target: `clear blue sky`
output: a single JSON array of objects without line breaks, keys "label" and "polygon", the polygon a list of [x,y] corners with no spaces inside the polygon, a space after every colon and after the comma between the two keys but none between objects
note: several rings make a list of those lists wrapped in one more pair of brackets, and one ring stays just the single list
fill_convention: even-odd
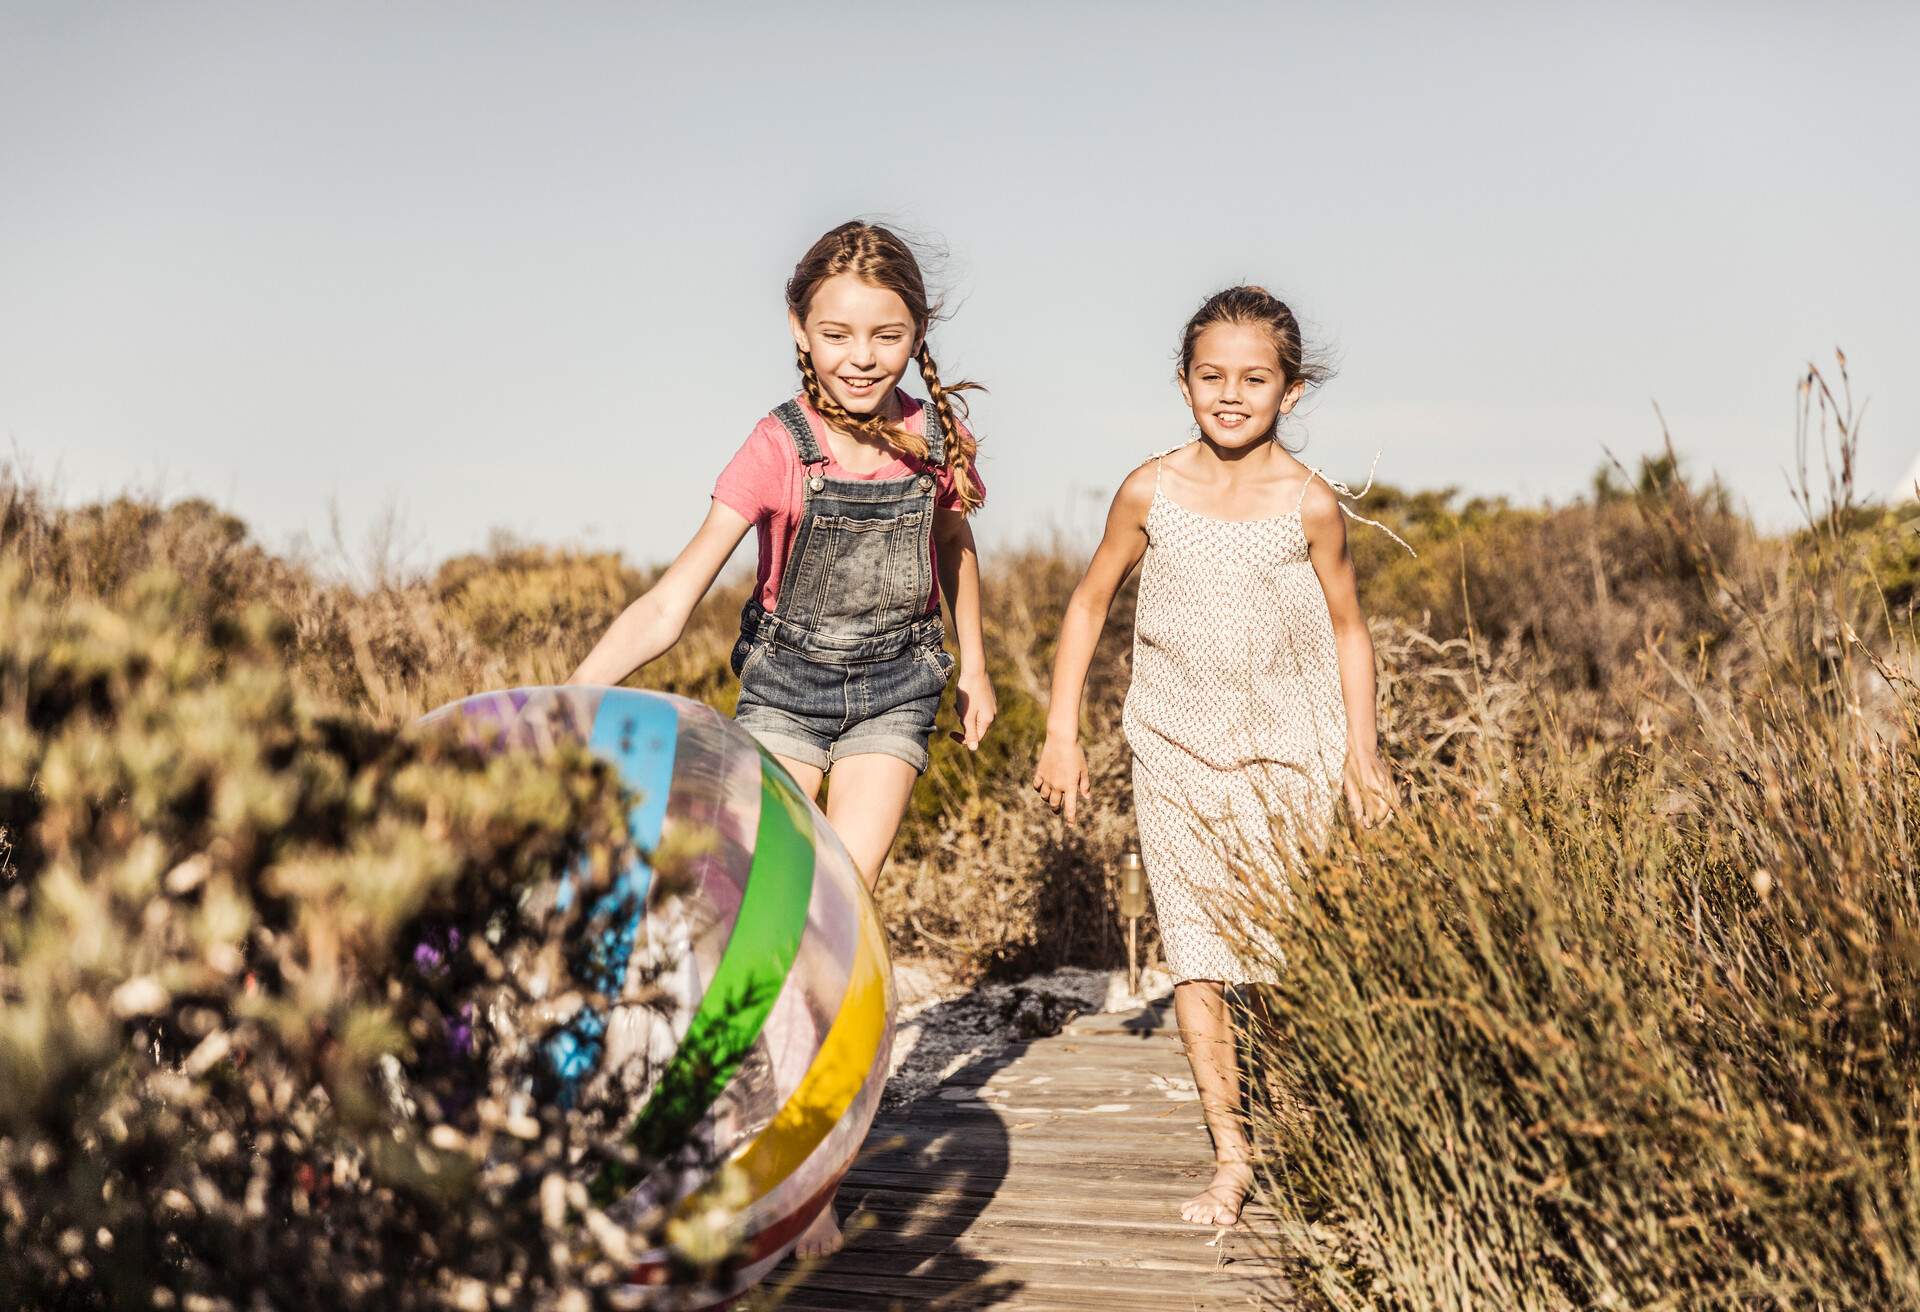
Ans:
[{"label": "clear blue sky", "polygon": [[714,475],[756,419],[793,387],[780,284],[811,238],[844,216],[882,216],[944,239],[955,318],[934,336],[943,371],[993,386],[976,410],[992,499],[978,530],[986,545],[1088,526],[1125,470],[1185,434],[1170,358],[1181,322],[1206,292],[1245,279],[1282,291],[1343,363],[1309,411],[1307,459],[1354,479],[1379,449],[1384,478],[1537,498],[1577,493],[1609,447],[1628,458],[1657,442],[1656,398],[1696,467],[1717,469],[1763,518],[1785,520],[1796,369],[1843,344],[1872,403],[1863,481],[1885,487],[1920,450],[1920,21],[1912,4],[1583,6],[1016,4],[913,5],[41,4],[2,0],[0,41],[0,436],[71,501],[129,487],[209,496],[247,518],[270,544],[324,532],[334,502],[354,535],[391,506],[422,561],[480,544],[492,528],[665,559],[700,520]]}]

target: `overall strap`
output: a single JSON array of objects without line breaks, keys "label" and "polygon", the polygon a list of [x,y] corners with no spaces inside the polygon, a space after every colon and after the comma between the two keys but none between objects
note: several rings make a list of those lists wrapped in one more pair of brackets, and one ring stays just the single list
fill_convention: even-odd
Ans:
[{"label": "overall strap", "polygon": [[796,400],[788,400],[770,412],[785,428],[796,448],[802,464],[809,467],[825,464],[826,460],[804,412]]},{"label": "overall strap", "polygon": [[946,461],[946,435],[944,427],[940,421],[939,409],[935,401],[930,398],[923,402],[923,434],[928,450],[928,463],[936,470],[944,468]]}]

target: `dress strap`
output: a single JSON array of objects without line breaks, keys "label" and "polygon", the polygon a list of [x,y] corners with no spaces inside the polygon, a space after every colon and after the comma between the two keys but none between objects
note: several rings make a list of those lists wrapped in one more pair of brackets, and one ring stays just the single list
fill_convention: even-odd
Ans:
[{"label": "dress strap", "polygon": [[1164,458],[1182,449],[1191,443],[1181,443],[1183,444],[1154,453],[1147,458],[1155,464],[1155,493],[1159,494],[1161,486],[1161,474]]},{"label": "dress strap", "polygon": [[1390,528],[1376,520],[1359,515],[1348,503],[1349,500],[1360,500],[1372,490],[1379,457],[1376,452],[1366,484],[1357,493],[1340,480],[1327,478],[1319,469],[1311,466],[1295,509],[1296,514],[1303,507],[1307,489],[1316,476],[1334,493],[1339,509],[1349,520],[1376,528],[1415,557],[1418,553]]},{"label": "dress strap", "polygon": [[1326,482],[1318,467],[1308,466],[1308,475],[1303,481],[1302,489],[1292,513],[1297,514],[1301,511],[1308,491],[1314,479],[1319,478]]},{"label": "dress strap", "polygon": [[826,460],[804,412],[796,400],[788,400],[770,412],[781,423],[794,443],[802,464],[810,467],[825,464]]}]

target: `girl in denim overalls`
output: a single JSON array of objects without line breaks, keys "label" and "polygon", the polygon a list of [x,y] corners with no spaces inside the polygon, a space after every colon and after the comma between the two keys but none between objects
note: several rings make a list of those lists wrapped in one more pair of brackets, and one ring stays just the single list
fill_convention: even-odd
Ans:
[{"label": "girl in denim overalls", "polygon": [[[956,663],[945,649],[939,602],[944,595],[953,617],[960,672],[956,700],[964,744],[975,749],[997,710],[984,662],[978,560],[967,516],[983,502],[971,435],[954,414],[949,395],[974,384],[942,385],[925,338],[932,316],[921,270],[908,247],[884,228],[854,221],[825,234],[804,256],[785,289],[803,391],[762,420],[718,480],[707,520],[654,587],[627,607],[569,680],[610,686],[668,650],[750,526],[758,531],[759,573],[731,659],[742,686],[736,716],[811,795],[834,773],[826,815],[872,888],[887,857],[919,773],[925,770],[937,706]],[[795,1251],[806,1257],[838,1249],[840,1235],[829,1207]],[[895,388],[910,363],[917,364],[931,399],[920,403]]]}]

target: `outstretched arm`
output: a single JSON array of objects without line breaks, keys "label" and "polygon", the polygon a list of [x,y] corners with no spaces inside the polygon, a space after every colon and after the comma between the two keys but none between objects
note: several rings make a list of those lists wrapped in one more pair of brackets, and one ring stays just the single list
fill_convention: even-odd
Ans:
[{"label": "outstretched arm", "polygon": [[650,590],[629,604],[568,679],[568,683],[615,685],[671,648],[680,638],[691,612],[707,592],[751,524],[741,513],[716,500],[699,530]]},{"label": "outstretched arm", "polygon": [[962,511],[941,508],[936,511],[935,528],[942,593],[948,601],[959,658],[960,671],[956,682],[956,710],[963,728],[957,736],[969,750],[975,750],[997,716],[997,702],[986,667],[982,618],[982,588],[977,551],[969,520]]},{"label": "outstretched arm", "polygon": [[1061,625],[1052,674],[1046,738],[1032,784],[1053,810],[1063,811],[1069,824],[1076,822],[1078,799],[1091,795],[1085,760],[1078,739],[1085,680],[1116,593],[1142,558],[1147,545],[1146,522],[1156,475],[1152,464],[1136,469],[1123,483],[1112,504],[1101,543],[1069,601]]},{"label": "outstretched arm", "polygon": [[1309,553],[1327,603],[1335,640],[1342,696],[1346,712],[1348,744],[1343,786],[1351,812],[1368,827],[1391,812],[1394,802],[1392,778],[1378,755],[1375,652],[1357,594],[1357,579],[1348,548],[1345,519],[1335,494],[1321,482],[1310,483],[1302,505],[1302,524],[1308,540]]}]

